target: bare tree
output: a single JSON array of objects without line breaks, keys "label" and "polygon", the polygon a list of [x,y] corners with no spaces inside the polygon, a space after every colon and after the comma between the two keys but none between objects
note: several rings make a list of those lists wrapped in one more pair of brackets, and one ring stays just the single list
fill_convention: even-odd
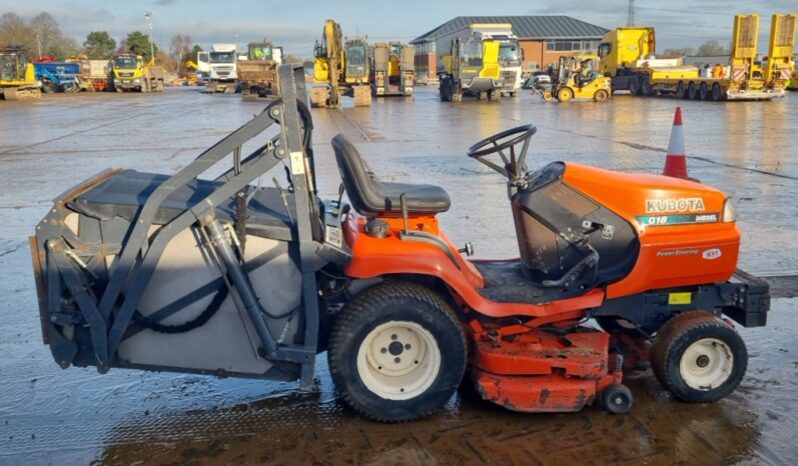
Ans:
[{"label": "bare tree", "polygon": [[178,34],[172,37],[170,47],[170,51],[169,55],[178,74],[181,75],[186,72],[186,61],[188,56],[190,56],[192,48],[192,39],[190,35],[186,34]]},{"label": "bare tree", "polygon": [[35,33],[31,27],[19,16],[14,13],[4,13],[0,18],[0,45],[15,45],[25,47],[29,56],[34,56],[37,52],[37,46],[35,38]]},{"label": "bare tree", "polygon": [[729,49],[722,45],[716,40],[708,40],[699,46],[697,52],[698,56],[706,56],[725,55],[729,53]]},{"label": "bare tree", "polygon": [[14,13],[6,13],[0,17],[0,45],[19,45],[25,47],[28,56],[32,57],[39,56],[54,56],[62,60],[78,51],[78,44],[74,39],[64,36],[61,31],[56,20],[51,14],[43,12],[32,19],[29,23]]},{"label": "bare tree", "polygon": [[61,41],[62,35],[57,22],[50,13],[42,12],[30,21],[30,25],[36,37],[37,47],[37,53],[41,56],[46,56],[51,55],[52,48]]},{"label": "bare tree", "polygon": [[695,55],[695,49],[688,47],[677,49],[665,49],[660,56],[662,58],[679,58],[687,56],[691,56]]}]

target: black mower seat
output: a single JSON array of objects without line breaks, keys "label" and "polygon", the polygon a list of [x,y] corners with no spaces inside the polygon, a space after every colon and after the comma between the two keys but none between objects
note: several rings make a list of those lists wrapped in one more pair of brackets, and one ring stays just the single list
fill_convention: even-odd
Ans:
[{"label": "black mower seat", "polygon": [[[80,195],[69,206],[79,212],[105,220],[120,216],[131,222],[153,191],[170,177],[159,174],[144,173],[133,170],[125,170]],[[296,217],[289,194],[288,204],[292,211],[289,217],[279,191],[273,187],[258,190],[248,205],[247,232],[257,236],[288,241],[294,239],[294,224],[291,219]],[[208,180],[195,180],[176,191],[164,201],[155,216],[154,223],[159,224],[167,223],[221,186],[223,182]],[[217,208],[217,215],[222,219],[233,220],[235,212],[234,201],[230,200]]]},{"label": "black mower seat", "polygon": [[365,164],[356,148],[342,134],[333,137],[332,144],[345,189],[354,209],[363,216],[386,215],[401,215],[400,200],[401,194],[405,194],[408,214],[433,214],[447,211],[450,207],[450,199],[446,191],[439,187],[433,185],[380,182]]}]

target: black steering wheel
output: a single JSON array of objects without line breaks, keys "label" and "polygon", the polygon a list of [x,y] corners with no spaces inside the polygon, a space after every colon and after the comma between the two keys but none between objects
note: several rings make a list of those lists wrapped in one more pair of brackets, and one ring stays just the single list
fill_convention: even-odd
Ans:
[{"label": "black steering wheel", "polygon": [[[476,159],[507,177],[512,178],[521,174],[520,172],[525,170],[524,162],[529,146],[529,142],[532,136],[536,133],[537,129],[535,125],[529,124],[503,131],[480,141],[470,147],[467,152],[468,156]],[[497,152],[501,157],[504,164],[504,168],[482,158]],[[521,150],[516,155],[515,146],[523,142]],[[509,157],[504,151],[509,148]]]},{"label": "black steering wheel", "polygon": [[[530,138],[536,133],[537,129],[535,125],[529,124],[506,130],[496,134],[480,141],[470,147],[467,152],[468,157],[477,158],[481,157],[504,150]],[[525,155],[525,150],[524,153],[518,155]],[[492,145],[489,147],[485,146]],[[516,137],[510,138],[512,136]]]}]

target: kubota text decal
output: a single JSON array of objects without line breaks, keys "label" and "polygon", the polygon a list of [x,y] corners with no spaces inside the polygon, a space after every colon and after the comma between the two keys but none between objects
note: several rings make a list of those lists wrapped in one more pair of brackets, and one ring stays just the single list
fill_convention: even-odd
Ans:
[{"label": "kubota text decal", "polygon": [[689,212],[700,212],[705,210],[704,202],[702,198],[698,197],[696,198],[657,199],[650,199],[646,200],[646,213],[666,213]]}]

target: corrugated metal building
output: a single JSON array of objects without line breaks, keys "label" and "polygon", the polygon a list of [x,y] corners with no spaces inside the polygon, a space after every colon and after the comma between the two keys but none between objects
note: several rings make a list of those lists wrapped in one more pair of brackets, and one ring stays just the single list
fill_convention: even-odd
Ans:
[{"label": "corrugated metal building", "polygon": [[415,48],[415,62],[417,79],[420,83],[437,80],[436,71],[440,65],[439,57],[450,53],[451,39],[471,24],[480,23],[511,23],[514,34],[518,37],[524,56],[524,71],[532,71],[546,68],[549,64],[556,63],[561,55],[571,55],[596,51],[601,39],[608,29],[566,16],[461,16],[454,18],[411,41]]}]

